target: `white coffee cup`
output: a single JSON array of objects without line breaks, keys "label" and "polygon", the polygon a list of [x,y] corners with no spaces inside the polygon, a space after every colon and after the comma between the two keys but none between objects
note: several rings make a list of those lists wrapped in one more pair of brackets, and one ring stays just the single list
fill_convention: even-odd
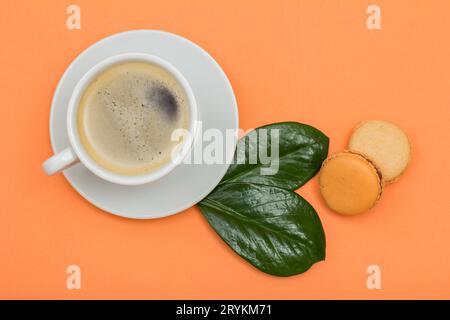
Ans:
[{"label": "white coffee cup", "polygon": [[[125,53],[108,58],[100,62],[90,69],[79,81],[75,87],[69,102],[67,117],[67,127],[70,144],[67,148],[47,159],[42,165],[44,172],[48,175],[53,175],[66,169],[79,162],[81,162],[86,168],[99,177],[110,182],[123,185],[138,185],[148,183],[157,180],[172,171],[188,154],[193,144],[197,129],[197,125],[199,121],[199,115],[194,94],[188,82],[184,77],[173,65],[159,57],[152,55],[140,53]],[[77,113],[79,106],[79,102],[85,89],[98,74],[115,64],[130,61],[138,61],[151,63],[160,66],[170,73],[179,83],[184,90],[187,96],[189,111],[189,134],[185,138],[183,144],[174,155],[173,153],[170,161],[159,168],[146,174],[136,175],[123,175],[107,170],[90,157],[86,151],[80,139],[77,126]]]}]

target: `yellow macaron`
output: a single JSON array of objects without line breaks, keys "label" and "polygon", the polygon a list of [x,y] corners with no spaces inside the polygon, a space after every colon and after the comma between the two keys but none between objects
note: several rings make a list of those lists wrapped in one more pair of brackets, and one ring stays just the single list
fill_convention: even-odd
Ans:
[{"label": "yellow macaron", "polygon": [[380,174],[374,164],[363,156],[354,152],[344,151],[332,155],[323,162],[319,175],[319,181],[320,191],[327,205],[335,212],[345,215],[355,215],[363,212],[373,207],[381,196],[383,189],[383,185]]},{"label": "yellow macaron", "polygon": [[380,120],[369,120],[361,123],[354,129],[349,142],[348,149],[363,155],[374,163],[380,171],[383,180],[388,183],[396,180],[404,171],[410,162],[411,152],[411,146],[408,138],[404,131],[397,126],[389,122]]}]

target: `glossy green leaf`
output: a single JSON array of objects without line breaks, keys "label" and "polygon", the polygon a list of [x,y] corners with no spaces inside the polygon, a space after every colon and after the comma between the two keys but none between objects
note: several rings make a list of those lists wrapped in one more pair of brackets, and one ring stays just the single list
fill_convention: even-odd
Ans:
[{"label": "glossy green leaf", "polygon": [[[315,211],[309,203],[293,191],[305,183],[314,176],[327,156],[329,140],[322,132],[308,125],[292,122],[286,122],[268,125],[258,128],[239,140],[233,163],[218,186],[204,199],[198,204],[203,214],[214,229],[227,244],[242,257],[264,272],[278,276],[288,276],[298,274],[307,270],[316,262],[325,259],[325,236],[320,220]],[[273,170],[267,174],[268,167]]]},{"label": "glossy green leaf", "polygon": [[237,253],[256,267],[264,272],[278,276],[288,276],[301,273],[309,269],[313,263],[325,259],[325,236],[320,220],[312,206],[305,200],[294,192],[277,187],[257,184],[234,182],[220,185],[206,198],[199,203],[199,207],[209,223],[225,242]]},{"label": "glossy green leaf", "polygon": [[[295,122],[282,122],[260,127],[239,140],[233,162],[220,184],[235,182],[244,182],[275,186],[290,190],[294,190],[300,187],[315,175],[319,169],[324,159],[327,157],[329,140],[322,132],[308,125]],[[279,142],[278,153],[278,169],[275,174],[264,174],[261,169],[270,167],[273,162],[267,164],[267,160],[272,157],[271,151],[273,146],[272,138],[277,131],[279,133],[278,142]],[[259,157],[262,153],[263,158]],[[275,168],[276,164],[271,166]]]}]

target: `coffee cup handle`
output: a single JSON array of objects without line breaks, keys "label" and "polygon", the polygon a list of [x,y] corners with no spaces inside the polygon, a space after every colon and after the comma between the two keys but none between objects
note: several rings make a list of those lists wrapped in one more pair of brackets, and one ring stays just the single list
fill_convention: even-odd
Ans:
[{"label": "coffee cup handle", "polygon": [[53,175],[62,171],[79,162],[78,156],[75,153],[71,146],[67,148],[47,159],[42,165],[43,171],[48,175]]}]

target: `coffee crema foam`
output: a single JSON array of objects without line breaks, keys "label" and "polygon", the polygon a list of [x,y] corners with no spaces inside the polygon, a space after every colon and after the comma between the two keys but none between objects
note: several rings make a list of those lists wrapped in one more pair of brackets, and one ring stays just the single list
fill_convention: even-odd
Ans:
[{"label": "coffee crema foam", "polygon": [[189,124],[189,108],[186,93],[174,76],[164,69],[154,64],[136,61],[117,64],[110,67],[97,76],[88,86],[85,90],[80,101],[77,120],[78,130],[81,141],[87,152],[99,165],[115,173],[127,175],[134,175],[147,173],[160,167],[170,161],[173,148],[181,142],[171,140],[172,131],[180,128],[188,130]]}]

